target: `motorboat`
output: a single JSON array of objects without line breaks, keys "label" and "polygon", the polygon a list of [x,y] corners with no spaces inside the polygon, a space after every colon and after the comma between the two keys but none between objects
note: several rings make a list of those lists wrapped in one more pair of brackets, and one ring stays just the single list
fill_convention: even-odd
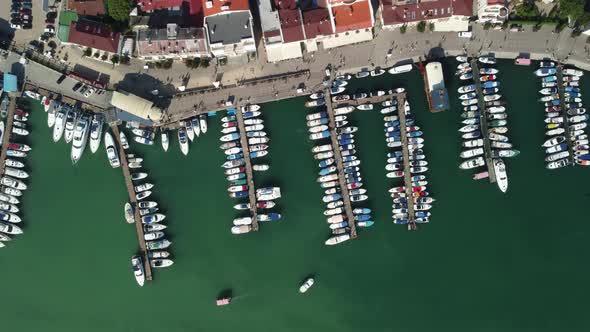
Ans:
[{"label": "motorboat", "polygon": [[313,286],[315,281],[314,280],[313,278],[307,278],[300,287],[299,290],[300,293],[305,293]]},{"label": "motorboat", "polygon": [[483,67],[485,68],[480,68],[479,72],[480,72],[481,75],[485,75],[496,74],[500,71],[499,70],[495,68],[489,68]]},{"label": "motorboat", "polygon": [[[246,119],[253,118],[257,117],[261,115],[261,112],[259,111],[249,111],[244,113],[243,114],[243,118]],[[205,123],[206,125],[206,120]]]},{"label": "motorboat", "polygon": [[[194,117],[189,120],[191,124],[193,132],[196,137],[199,137],[201,132],[201,128],[199,119],[198,117]],[[167,151],[167,148],[164,150]],[[163,141],[162,144],[164,144]]]},{"label": "motorboat", "polygon": [[357,105],[356,108],[360,110],[373,110],[373,105],[371,104],[359,104],[361,105]]},{"label": "motorboat", "polygon": [[17,215],[12,213],[6,212],[0,212],[0,220],[2,221],[6,221],[12,223],[19,223],[23,220]]},{"label": "motorboat", "polygon": [[350,235],[348,234],[340,234],[342,235],[335,236],[328,239],[325,243],[327,245],[334,245],[339,244],[346,241],[350,239]]},{"label": "motorboat", "polygon": [[[570,155],[569,151],[563,151],[555,153],[554,153],[547,156],[545,159],[546,162],[550,162],[555,161],[569,157]],[[578,152],[577,150],[576,152]]]},{"label": "motorboat", "polygon": [[89,117],[82,115],[78,120],[75,127],[73,134],[71,157],[73,164],[76,164],[80,159],[85,149],[87,143],[89,128]]},{"label": "motorboat", "polygon": [[159,223],[165,219],[167,217],[163,214],[159,213],[153,213],[155,214],[151,214],[143,216],[141,218],[142,223],[145,224]]},{"label": "motorboat", "polygon": [[190,120],[185,120],[187,121],[182,121],[180,124],[180,126],[185,128],[187,135],[188,138],[191,142],[194,141],[195,137],[195,133],[193,128],[192,123]]},{"label": "motorboat", "polygon": [[360,71],[355,74],[355,77],[359,79],[362,78],[364,78],[370,76],[378,76],[384,73],[384,70],[382,73],[380,68],[379,72],[374,71],[379,75],[372,75],[373,71],[370,72],[365,70]]},{"label": "motorboat", "polygon": [[102,118],[95,114],[92,119],[90,126],[90,144],[89,142],[91,152],[95,153],[97,152],[100,145],[100,141],[102,140],[103,122]]},{"label": "motorboat", "polygon": [[461,94],[459,97],[460,100],[465,100],[472,99],[477,97],[477,94],[474,92],[468,92],[470,93]]},{"label": "motorboat", "polygon": [[162,268],[171,266],[174,263],[173,260],[169,259],[150,259],[150,266],[154,268]]},{"label": "motorboat", "polygon": [[241,225],[239,226],[233,226],[231,229],[231,233],[234,234],[242,234],[249,233],[252,229],[251,225]]},{"label": "motorboat", "polygon": [[[56,119],[56,113],[60,110],[61,106],[61,103],[54,101],[53,100],[51,109],[47,112],[47,124],[50,129],[54,126]],[[29,118],[25,115],[21,114],[15,114],[14,117],[15,120],[20,121],[26,122]]]},{"label": "motorboat", "polygon": [[395,66],[388,70],[388,73],[393,75],[398,74],[406,73],[411,71],[413,67],[412,64],[407,64],[403,65]]},{"label": "motorboat", "polygon": [[267,214],[258,214],[257,217],[257,221],[261,222],[270,221],[276,221],[281,219],[282,217],[282,215],[278,213],[269,213]]},{"label": "motorboat", "polygon": [[0,233],[3,233],[13,235],[22,234],[23,232],[21,228],[13,224],[2,222],[0,222]]},{"label": "motorboat", "polygon": [[[207,132],[207,114],[202,114],[200,115],[199,116],[199,127],[201,128],[201,132],[204,134],[208,133]],[[260,110],[260,106],[256,105],[249,105],[249,108],[258,110],[259,108]],[[258,106],[258,108],[254,107],[252,106]],[[246,117],[244,114],[244,118],[246,119]],[[260,114],[260,112],[257,113]]]},{"label": "motorboat", "polygon": [[[155,258],[167,258],[171,256],[171,255],[168,251],[160,250],[155,251],[151,250],[153,251],[148,251],[148,258],[152,259]],[[157,226],[157,224],[155,225],[147,225],[144,227],[151,226]],[[165,229],[165,226],[163,225],[158,225],[160,226],[164,226]]]},{"label": "motorboat", "polygon": [[[304,106],[307,107],[314,107],[321,106],[325,104],[325,100],[323,99],[316,99],[318,100],[313,100],[305,102]],[[343,89],[345,88],[341,88]],[[345,90],[341,90],[343,91]]]},{"label": "motorboat", "polygon": [[18,213],[20,210],[16,205],[5,202],[0,201],[0,210],[12,213]]},{"label": "motorboat", "polygon": [[459,88],[458,87],[458,92],[462,94],[467,93],[474,92],[476,90],[476,86],[474,84],[470,84],[470,85],[463,86]]},{"label": "motorboat", "polygon": [[19,204],[20,202],[21,201],[17,198],[13,196],[4,194],[5,193],[0,193],[0,201],[1,201],[12,204]]},{"label": "motorboat", "polygon": [[374,77],[379,76],[380,76],[386,72],[384,69],[378,67],[376,68],[370,72],[370,76]]},{"label": "motorboat", "polygon": [[321,92],[317,92],[319,93],[314,93],[310,95],[310,99],[314,100],[319,99],[320,99],[324,98],[324,94]]},{"label": "motorboat", "polygon": [[[224,142],[228,142],[236,140],[238,140],[240,136],[239,133],[232,133],[228,134],[221,136],[220,141]],[[183,132],[183,136],[187,137],[186,136],[186,131],[185,129],[181,127],[179,130],[179,135],[180,137],[180,132]],[[188,142],[187,143],[188,145]]]},{"label": "motorboat", "polygon": [[145,282],[145,275],[143,262],[142,257],[138,255],[134,255],[131,260],[132,266],[133,271],[136,282],[141,286],[143,286]]},{"label": "motorboat", "polygon": [[556,70],[555,68],[539,68],[533,73],[537,76],[541,77],[545,77],[553,75],[555,75],[557,71]]},{"label": "motorboat", "polygon": [[485,165],[485,161],[483,157],[480,156],[475,158],[467,160],[461,163],[459,167],[462,169],[470,169],[478,167]]},{"label": "motorboat", "polygon": [[129,144],[127,139],[126,136],[122,130],[119,135],[120,137],[121,147],[125,150],[129,149]]},{"label": "motorboat", "polygon": [[494,57],[490,56],[482,56],[478,58],[478,61],[484,64],[494,64],[496,63],[496,59]]},{"label": "motorboat", "polygon": [[129,202],[126,202],[124,206],[124,212],[125,218],[127,223],[131,223],[130,224],[135,222],[134,215],[134,210],[132,206]]},{"label": "motorboat", "polygon": [[78,116],[78,112],[74,110],[70,110],[67,114],[66,116],[64,134],[64,138],[66,143],[70,143],[72,141],[77,121]]},{"label": "motorboat", "polygon": [[27,189],[27,185],[23,182],[22,181],[8,176],[5,176],[0,179],[0,184],[20,190],[25,190]]},{"label": "motorboat", "polygon": [[154,184],[150,183],[145,183],[138,185],[134,187],[136,193],[137,193],[149,190],[153,188],[154,186]]},{"label": "motorboat", "polygon": [[188,155],[189,150],[189,146],[187,137],[186,130],[184,127],[180,127],[178,131],[178,138],[181,151],[185,156]]},{"label": "motorboat", "polygon": [[583,76],[583,72],[581,70],[571,69],[564,69],[563,71],[563,75],[574,76],[579,77]]},{"label": "motorboat", "polygon": [[326,111],[322,111],[322,112],[313,113],[309,114],[306,116],[306,120],[310,121],[311,120],[315,120],[323,118],[327,118],[328,116],[327,112]]},{"label": "motorboat", "polygon": [[339,107],[334,109],[335,116],[336,115],[341,115],[350,113],[355,110],[355,107],[353,106],[346,106],[342,107]]},{"label": "motorboat", "polygon": [[69,113],[69,108],[65,107],[62,107],[57,113],[55,116],[55,123],[52,130],[52,137],[54,142],[58,142],[61,138],[64,132],[66,121],[67,114]]},{"label": "motorboat", "polygon": [[546,166],[547,169],[556,169],[564,167],[569,165],[572,163],[568,160],[570,159],[560,159],[562,160],[552,161],[554,162],[549,162]]},{"label": "motorboat", "polygon": [[568,149],[568,145],[566,143],[562,143],[560,144],[559,144],[546,148],[545,153],[547,154],[551,154],[563,151],[565,151]]},{"label": "motorboat", "polygon": [[146,191],[144,191],[137,193],[136,198],[138,200],[142,200],[148,197],[153,193],[147,189]]},{"label": "motorboat", "polygon": [[508,179],[505,165],[502,159],[493,159],[492,163],[493,163],[494,170],[496,175],[496,181],[499,189],[504,193],[507,191],[508,187]]}]

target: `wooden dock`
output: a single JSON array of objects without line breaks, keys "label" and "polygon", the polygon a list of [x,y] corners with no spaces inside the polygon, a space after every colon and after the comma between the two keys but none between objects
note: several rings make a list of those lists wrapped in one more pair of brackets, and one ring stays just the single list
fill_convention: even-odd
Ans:
[{"label": "wooden dock", "polygon": [[337,169],[338,179],[341,191],[341,195],[344,203],[344,208],[350,229],[350,235],[353,240],[357,238],[356,224],[355,221],[348,188],[345,180],[343,162],[339,144],[338,143],[336,128],[334,111],[331,99],[330,89],[328,87],[324,92],[327,111],[329,119],[330,137]]},{"label": "wooden dock", "polygon": [[153,279],[152,274],[151,266],[149,261],[148,252],[146,248],[146,242],[144,236],[143,226],[139,212],[134,185],[131,178],[131,173],[128,164],[126,153],[121,144],[119,131],[117,125],[111,124],[110,126],[118,146],[121,166],[125,180],[130,202],[134,210],[134,216],[139,245],[142,257],[143,257],[146,280],[150,281]]},{"label": "wooden dock", "polygon": [[376,104],[394,98],[396,98],[397,94],[391,91],[386,91],[386,94],[382,96],[375,96],[359,99],[354,99],[339,101],[332,101],[331,98],[327,98],[331,95],[326,95],[324,91],[324,93],[327,97],[326,96],[326,103],[328,103],[327,99],[330,99],[330,102],[334,106],[357,106],[363,104]]},{"label": "wooden dock", "polygon": [[471,60],[471,64],[474,82],[475,82],[478,99],[478,104],[480,115],[480,120],[481,134],[483,139],[484,145],[484,156],[489,176],[490,183],[496,183],[496,177],[493,165],[490,141],[488,134],[488,126],[486,114],[486,108],[481,84],[479,70],[477,62],[477,56]]},{"label": "wooden dock", "polygon": [[406,125],[405,104],[406,99],[405,95],[397,95],[398,108],[397,106],[400,125],[400,131],[402,147],[403,162],[404,180],[405,192],[407,197],[408,217],[408,228],[412,230],[416,229],[413,196],[412,197],[413,191],[412,186],[409,155],[407,131]]},{"label": "wooden dock", "polygon": [[10,99],[9,110],[7,116],[4,130],[4,134],[2,140],[2,147],[0,155],[0,177],[4,172],[4,166],[7,155],[7,152],[10,141],[12,135],[12,131],[14,116],[16,109],[17,98],[15,96],[11,96]]},{"label": "wooden dock", "polygon": [[564,135],[567,139],[566,138],[566,143],[568,146],[569,155],[568,160],[573,167],[577,164],[574,161],[574,153],[573,149],[574,145],[570,136],[570,129],[568,120],[567,110],[565,106],[565,90],[563,84],[563,66],[564,65],[560,64],[556,67],[557,85],[560,102],[560,108],[563,119],[564,131],[565,129]]},{"label": "wooden dock", "polygon": [[245,162],[245,168],[248,186],[249,201],[251,214],[252,222],[251,226],[253,231],[258,231],[259,227],[257,219],[257,209],[256,190],[254,182],[251,158],[250,157],[247,133],[246,134],[244,121],[243,114],[240,108],[236,108],[236,119],[237,119],[240,137],[240,141]]}]

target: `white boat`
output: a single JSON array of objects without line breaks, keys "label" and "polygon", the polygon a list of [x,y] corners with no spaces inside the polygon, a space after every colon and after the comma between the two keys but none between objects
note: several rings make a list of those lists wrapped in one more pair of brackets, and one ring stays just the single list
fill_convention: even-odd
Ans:
[{"label": "white boat", "polygon": [[567,75],[579,77],[583,76],[583,72],[581,70],[571,69],[564,69],[563,71],[563,75]]},{"label": "white boat", "polygon": [[360,110],[373,110],[373,105],[371,104],[360,104],[362,105],[357,105],[356,108]]},{"label": "white boat", "polygon": [[194,141],[195,135],[192,125],[191,121],[189,120],[185,121],[181,121],[180,123],[181,127],[184,127],[187,134],[187,136],[191,142]]},{"label": "white boat", "polygon": [[143,191],[139,193],[137,193],[136,198],[138,200],[142,200],[150,196],[152,193],[151,191],[147,190],[148,191]]},{"label": "white boat", "polygon": [[[12,133],[21,136],[27,136],[29,135],[29,131],[27,129],[15,127],[13,125],[12,132]],[[14,123],[16,124],[16,120]]]},{"label": "white boat", "polygon": [[92,119],[92,121],[90,127],[90,144],[89,142],[91,152],[95,154],[100,145],[101,139],[102,141],[103,122],[102,118],[95,114]]},{"label": "white boat", "polygon": [[134,136],[133,138],[135,142],[146,145],[153,145],[154,143],[154,141],[152,139],[145,137]]},{"label": "white boat", "polygon": [[245,106],[241,108],[241,109],[243,113],[248,112],[254,112],[259,111],[261,107],[257,104],[252,104]]},{"label": "white boat", "polygon": [[14,178],[6,176],[5,176],[0,179],[0,184],[20,190],[25,190],[27,189],[27,185],[23,182]]},{"label": "white boat", "polygon": [[189,146],[187,137],[186,130],[184,127],[181,127],[178,131],[178,138],[180,146],[181,151],[185,156],[188,155],[189,150]]},{"label": "white boat", "polygon": [[143,286],[145,282],[145,276],[143,262],[140,256],[138,255],[132,257],[131,261],[135,279],[137,283],[141,286]]},{"label": "white boat", "polygon": [[242,225],[238,226],[233,226],[231,229],[231,233],[234,234],[243,234],[248,233],[250,232],[252,228],[251,225]]},{"label": "white boat", "polygon": [[20,202],[18,198],[8,195],[1,193],[0,194],[0,201],[6,202],[12,204],[19,204]]},{"label": "white boat", "polygon": [[256,164],[258,165],[253,165],[252,167],[254,171],[265,171],[269,169],[270,167],[269,165],[261,164]]},{"label": "white boat", "polygon": [[144,233],[144,238],[146,241],[150,241],[157,240],[164,237],[165,235],[165,233],[161,231],[155,231],[153,232],[148,232]]},{"label": "white boat", "polygon": [[346,241],[350,239],[350,235],[348,234],[343,234],[336,236],[332,237],[325,242],[326,245],[335,245]]},{"label": "white boat", "polygon": [[137,193],[149,190],[153,188],[154,186],[154,184],[150,183],[142,183],[144,184],[140,184],[134,187],[136,193]]},{"label": "white boat", "polygon": [[151,259],[150,262],[150,266],[154,268],[161,268],[168,267],[172,265],[173,265],[173,260],[169,259]]},{"label": "white boat", "polygon": [[69,144],[72,140],[77,121],[78,114],[79,113],[73,110],[70,110],[67,114],[65,125],[65,130],[64,134],[65,142]]},{"label": "white boat", "polygon": [[409,72],[413,69],[412,64],[406,64],[404,65],[396,66],[391,68],[388,70],[389,74],[400,74]]},{"label": "white boat", "polygon": [[[55,117],[55,123],[53,127],[53,131],[52,136],[54,142],[58,142],[61,138],[64,132],[67,113],[69,112],[69,108],[65,107],[62,107],[57,113]],[[64,108],[66,109],[64,112]]]},{"label": "white boat", "polygon": [[120,136],[121,145],[124,150],[125,150],[129,149],[129,145],[126,136],[123,131],[121,131],[119,136]]},{"label": "white boat", "polygon": [[190,121],[192,125],[192,129],[196,137],[199,137],[201,132],[199,117],[195,117],[191,119],[190,120]]},{"label": "white boat", "polygon": [[71,157],[73,164],[76,164],[80,159],[83,153],[87,143],[89,127],[89,120],[87,116],[82,116],[78,119],[73,135],[72,148],[71,153]]},{"label": "white boat", "polygon": [[[167,152],[169,147],[169,137],[167,132],[165,131],[161,131],[161,144],[164,151]],[[193,127],[194,129],[194,126]]]},{"label": "white boat", "polygon": [[317,92],[319,93],[314,93],[310,95],[310,99],[314,100],[324,98],[324,94],[321,92]]},{"label": "white boat", "polygon": [[18,234],[22,234],[23,232],[21,228],[13,224],[6,223],[2,222],[0,222],[0,231],[1,233],[10,234],[14,234],[14,235]]},{"label": "white boat", "polygon": [[20,210],[16,205],[4,202],[0,202],[0,210],[1,210],[12,213],[18,213]]},{"label": "white boat", "polygon": [[335,116],[336,115],[341,115],[350,113],[355,110],[355,107],[353,106],[346,106],[342,107],[339,107],[334,109]]},{"label": "white boat", "polygon": [[250,217],[244,217],[240,218],[236,218],[233,220],[233,224],[237,226],[244,225],[251,225],[252,223],[252,218]]},{"label": "white boat", "polygon": [[[58,102],[54,101],[53,100],[51,109],[47,112],[47,124],[50,129],[54,126],[56,119],[56,115],[60,109],[61,104]],[[22,117],[22,121],[26,121],[28,117],[24,117],[23,119]],[[15,115],[15,120],[17,117],[17,115]]]},{"label": "white boat", "polygon": [[[199,117],[200,129],[203,134],[207,133],[208,128],[207,121],[207,115],[205,114],[201,114]],[[250,105],[249,108],[256,110],[257,110],[261,107],[257,105]],[[257,108],[253,107],[255,106],[259,107]]]},{"label": "white boat", "polygon": [[384,69],[380,68],[376,68],[370,72],[370,76],[374,77],[383,75],[386,71]]},{"label": "white boat", "polygon": [[475,157],[477,158],[467,160],[461,163],[459,167],[462,169],[470,169],[485,165],[485,161],[483,157],[479,156],[480,157]]},{"label": "white boat", "polygon": [[476,148],[463,151],[460,153],[460,157],[465,159],[467,158],[471,158],[485,154],[484,153],[484,149],[480,147],[481,148]]},{"label": "white boat", "polygon": [[505,165],[502,159],[493,159],[493,164],[496,177],[497,184],[499,189],[504,193],[507,191],[508,185],[508,179]]},{"label": "white boat", "polygon": [[300,293],[304,293],[308,291],[314,284],[314,279],[312,278],[307,278],[304,283],[300,286],[299,291]]}]

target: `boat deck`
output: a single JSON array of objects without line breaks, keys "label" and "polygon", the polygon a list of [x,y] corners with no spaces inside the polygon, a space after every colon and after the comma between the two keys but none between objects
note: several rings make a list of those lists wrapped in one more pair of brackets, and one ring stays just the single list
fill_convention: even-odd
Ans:
[{"label": "boat deck", "polygon": [[4,165],[8,148],[10,141],[16,107],[17,99],[15,96],[11,96],[10,99],[9,109],[7,115],[4,131],[4,135],[2,139],[2,147],[0,155],[0,175],[4,174]]},{"label": "boat deck", "polygon": [[151,266],[149,262],[148,253],[146,247],[146,242],[144,236],[144,231],[139,212],[139,208],[137,206],[137,201],[134,186],[131,177],[131,173],[128,164],[126,153],[121,144],[119,130],[117,124],[111,124],[110,126],[118,146],[121,166],[125,180],[130,202],[134,209],[134,217],[137,235],[141,254],[143,258],[146,280],[150,281],[153,279],[152,274]]},{"label": "boat deck", "polygon": [[485,104],[484,97],[482,89],[481,82],[479,78],[479,68],[477,62],[477,57],[474,57],[471,61],[471,65],[475,84],[478,97],[478,105],[480,113],[480,120],[481,132],[484,143],[484,148],[485,160],[489,175],[488,180],[489,178],[490,183],[496,183],[496,177],[493,165],[490,141],[488,134],[488,126],[485,109],[486,109]]},{"label": "boat deck", "polygon": [[566,120],[568,119],[567,110],[565,106],[565,90],[563,84],[563,65],[559,64],[556,68],[557,84],[560,101],[560,107],[563,119],[564,119],[563,125],[565,130],[564,134],[566,138],[566,143],[568,146],[569,155],[568,159],[570,163],[570,165],[575,166],[576,164],[574,161],[574,153],[573,149],[574,145],[569,135],[570,131],[569,122]]},{"label": "boat deck", "polygon": [[247,134],[245,130],[244,118],[242,112],[240,108],[237,108],[235,114],[236,112],[236,118],[238,125],[240,136],[240,142],[241,144],[245,162],[245,168],[248,186],[248,194],[249,198],[250,210],[252,221],[251,227],[253,231],[258,231],[259,227],[257,219],[257,207],[256,192],[253,175],[252,164],[249,151],[248,140]]},{"label": "boat deck", "polygon": [[[355,221],[348,188],[345,180],[343,162],[341,153],[338,142],[336,128],[334,110],[331,98],[330,89],[328,88],[324,91],[327,111],[329,119],[330,137],[337,169],[338,179],[344,204],[345,213],[350,227],[350,236],[353,240],[357,238],[357,234]],[[362,101],[366,102],[366,98]]]},{"label": "boat deck", "polygon": [[408,208],[408,225],[410,225],[409,229],[416,229],[414,206],[412,196],[413,191],[412,190],[411,176],[409,154],[406,122],[405,105],[406,98],[405,94],[397,95],[398,107],[398,113],[400,124],[400,132],[402,144],[403,165],[404,171],[404,181],[405,191],[408,202],[407,206]]}]

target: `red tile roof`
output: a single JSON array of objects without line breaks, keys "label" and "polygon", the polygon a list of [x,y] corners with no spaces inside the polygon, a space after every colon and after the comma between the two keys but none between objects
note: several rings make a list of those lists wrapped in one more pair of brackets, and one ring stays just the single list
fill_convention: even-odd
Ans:
[{"label": "red tile roof", "polygon": [[341,5],[332,7],[332,11],[335,23],[336,31],[338,33],[353,30],[367,29],[372,27],[372,12],[368,1],[358,1],[350,5]]},{"label": "red tile roof", "polygon": [[137,3],[141,10],[145,12],[159,10],[181,7],[188,5],[190,9],[188,10],[191,15],[199,14],[202,10],[203,2],[202,0],[138,0]]},{"label": "red tile roof", "polygon": [[285,43],[304,40],[305,36],[303,31],[302,20],[300,12],[298,9],[279,9],[279,17],[283,36],[283,40]]},{"label": "red tile roof", "polygon": [[490,5],[500,5],[504,6],[506,5],[506,1],[504,0],[487,0],[487,4]]},{"label": "red tile roof", "polygon": [[325,8],[318,8],[301,12],[303,17],[304,29],[306,38],[310,39],[314,38],[319,35],[329,35],[334,33],[332,28],[329,10]]},{"label": "red tile roof", "polygon": [[118,32],[114,32],[107,26],[99,23],[83,20],[71,23],[68,42],[79,45],[110,52],[115,54],[118,50],[120,35]]},{"label": "red tile roof", "polygon": [[85,15],[94,16],[101,15],[106,13],[106,9],[105,5],[104,0],[68,0],[67,6],[69,9],[74,11],[81,15]]},{"label": "red tile roof", "polygon": [[[219,0],[202,0],[203,13],[205,17],[215,15],[224,12],[246,10],[250,10],[249,4],[249,0],[225,0],[227,1]],[[212,8],[207,8],[209,3]],[[221,9],[226,6],[229,9]]]},{"label": "red tile roof", "polygon": [[381,0],[382,6],[382,16],[385,25],[406,23],[432,19],[446,18],[453,15],[472,16],[472,12],[473,0],[443,0],[425,1],[415,4],[396,5],[396,0]]}]

